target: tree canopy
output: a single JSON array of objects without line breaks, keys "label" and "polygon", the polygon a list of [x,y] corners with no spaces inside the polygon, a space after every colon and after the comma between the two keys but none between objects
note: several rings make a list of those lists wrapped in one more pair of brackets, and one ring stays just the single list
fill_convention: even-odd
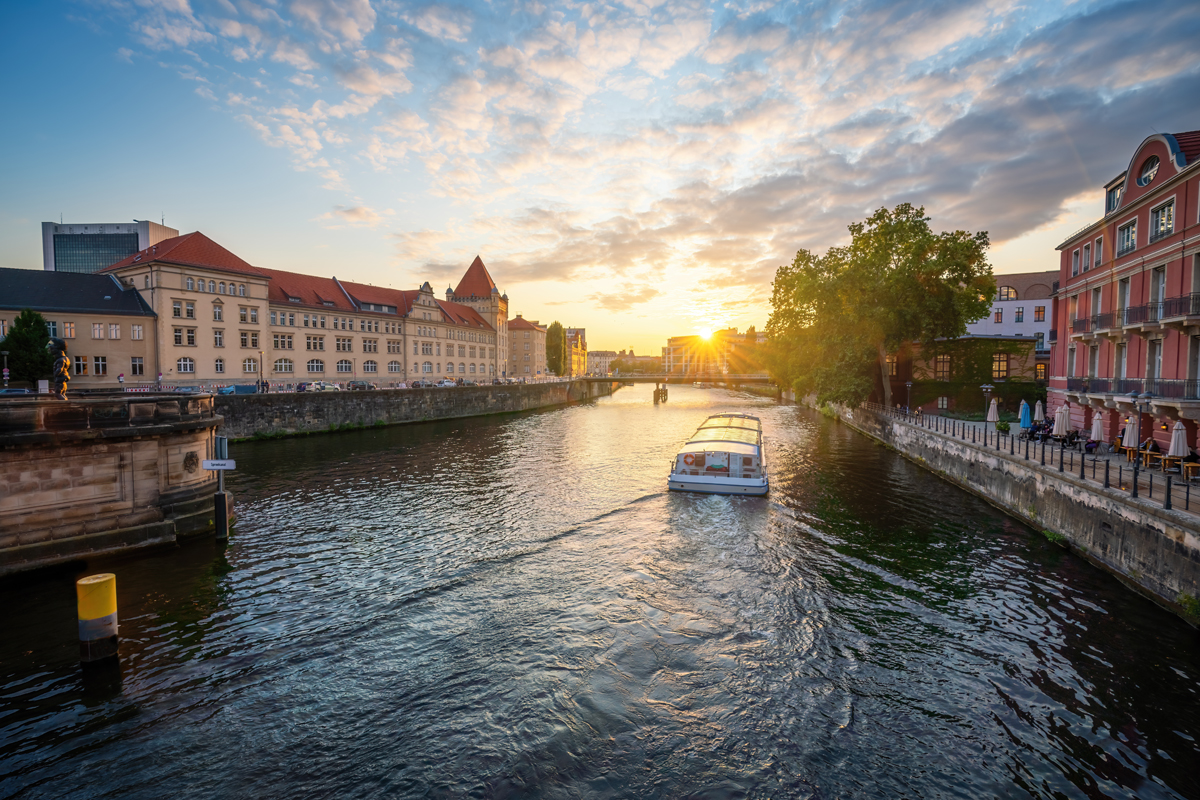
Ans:
[{"label": "tree canopy", "polygon": [[988,232],[932,232],[924,209],[904,203],[892,210],[881,208],[864,221],[849,225],[850,244],[830,247],[823,256],[801,249],[791,264],[780,267],[773,284],[772,310],[767,329],[772,345],[769,367],[775,379],[794,388],[799,395],[816,394],[818,401],[857,404],[868,397],[879,379],[885,405],[892,403],[886,357],[906,341],[932,345],[937,339],[964,335],[967,325],[988,314],[996,286],[987,258]]},{"label": "tree canopy", "polygon": [[8,351],[7,361],[10,372],[10,381],[35,383],[39,380],[49,378],[53,368],[53,359],[47,348],[49,337],[46,320],[41,314],[26,308],[15,319],[6,337],[0,341],[0,350]]},{"label": "tree canopy", "polygon": [[548,371],[556,375],[564,375],[565,365],[569,363],[568,359],[566,338],[563,326],[558,321],[554,321],[547,329],[546,338],[546,363]]}]

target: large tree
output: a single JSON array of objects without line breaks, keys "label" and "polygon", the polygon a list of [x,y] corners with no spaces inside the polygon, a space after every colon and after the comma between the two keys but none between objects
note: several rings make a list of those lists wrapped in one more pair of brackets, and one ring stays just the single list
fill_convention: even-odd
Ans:
[{"label": "large tree", "polygon": [[560,376],[565,373],[565,365],[569,363],[567,355],[567,343],[563,326],[556,320],[548,327],[546,335],[546,359],[547,369],[554,374]]},{"label": "large tree", "polygon": [[41,314],[26,308],[15,319],[6,337],[0,341],[0,350],[8,352],[7,361],[12,381],[36,384],[37,380],[49,378],[53,369],[53,359],[47,348],[49,337],[46,320]]},{"label": "large tree", "polygon": [[772,341],[771,374],[803,395],[815,394],[819,400],[855,404],[867,398],[879,377],[885,404],[892,404],[886,356],[907,341],[931,345],[938,338],[962,336],[968,324],[987,315],[996,286],[987,257],[988,233],[958,231],[933,234],[923,208],[904,203],[891,210],[881,208],[863,222],[850,224],[851,243],[829,248],[823,256],[801,249],[791,264],[779,268],[773,285],[772,310],[767,329]]}]

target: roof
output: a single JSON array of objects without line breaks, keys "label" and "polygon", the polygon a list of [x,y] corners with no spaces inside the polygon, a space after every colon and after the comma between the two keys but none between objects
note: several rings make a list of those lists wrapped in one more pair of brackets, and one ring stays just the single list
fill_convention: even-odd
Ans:
[{"label": "roof", "polygon": [[268,297],[271,302],[325,308],[330,310],[356,313],[358,309],[351,303],[334,278],[329,278],[271,269],[260,269],[259,273],[270,279],[268,285]]},{"label": "roof", "polygon": [[251,275],[262,275],[264,271],[255,267],[198,231],[161,241],[122,260],[101,271],[109,271],[144,263],[156,262],[206,268]]},{"label": "roof", "polygon": [[508,330],[534,330],[546,332],[546,326],[539,325],[535,322],[531,322],[519,316],[508,322]]},{"label": "roof", "polygon": [[498,291],[496,285],[478,254],[454,291],[454,296],[463,298],[472,296],[482,298],[489,298],[493,291]]},{"label": "roof", "polygon": [[339,282],[346,292],[359,304],[366,304],[392,306],[397,309],[396,314],[402,316],[406,315],[411,311],[414,301],[419,294],[419,290],[401,290],[385,287],[380,287],[343,280]]},{"label": "roof", "polygon": [[1198,158],[1200,158],[1200,130],[1172,134],[1179,146],[1186,159],[1186,164],[1191,164]]},{"label": "roof", "polygon": [[136,289],[122,287],[112,275],[0,268],[0,309],[22,310],[28,308],[41,312],[63,312],[150,316],[155,314]]},{"label": "roof", "polygon": [[448,322],[456,325],[479,328],[487,330],[494,330],[492,326],[474,309],[462,304],[434,299]]},{"label": "roof", "polygon": [[1059,278],[1059,270],[1050,271],[1003,274],[994,275],[998,289],[1005,286],[1013,287],[1017,292],[1017,300],[1050,299],[1052,283]]}]

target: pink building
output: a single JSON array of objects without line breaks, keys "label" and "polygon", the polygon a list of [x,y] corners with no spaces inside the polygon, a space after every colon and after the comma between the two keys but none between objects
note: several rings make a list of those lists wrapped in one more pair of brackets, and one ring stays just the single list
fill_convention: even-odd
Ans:
[{"label": "pink building", "polygon": [[1096,415],[1100,416],[1110,441],[1136,412],[1130,395],[1150,392],[1149,411],[1141,420],[1142,437],[1153,434],[1165,449],[1175,420],[1183,419],[1191,446],[1197,447],[1197,421],[1200,417],[1200,177],[1200,130],[1183,133],[1151,135],[1134,150],[1128,168],[1105,186],[1105,216],[1061,243],[1059,275],[1052,303],[1050,411],[1069,403],[1072,427],[1089,430]]}]

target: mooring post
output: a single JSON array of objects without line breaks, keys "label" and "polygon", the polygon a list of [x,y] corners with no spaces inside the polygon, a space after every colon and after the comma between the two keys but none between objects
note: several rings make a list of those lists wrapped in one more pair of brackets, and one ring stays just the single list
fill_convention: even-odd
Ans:
[{"label": "mooring post", "polygon": [[[224,541],[228,539],[229,520],[229,497],[224,488],[224,469],[219,469],[218,474],[218,489],[214,497],[214,530],[215,538],[219,541]],[[214,436],[214,460],[228,460],[228,438],[223,436]]]},{"label": "mooring post", "polygon": [[1106,460],[1105,465],[1104,488],[1110,488],[1110,461]]},{"label": "mooring post", "polygon": [[1044,439],[1041,443],[1041,466],[1045,467],[1045,442]]},{"label": "mooring post", "polygon": [[118,618],[115,585],[115,574],[103,573],[82,578],[76,582],[79,638],[80,642],[80,661],[87,663],[115,656],[118,652]]},{"label": "mooring post", "polygon": [[1086,452],[1081,453],[1080,476],[1081,481],[1086,479],[1085,470],[1086,457]]},{"label": "mooring post", "polygon": [[1063,472],[1064,470],[1065,443],[1060,442],[1059,472]]},{"label": "mooring post", "polygon": [[1014,450],[1015,444],[1013,435],[1010,433],[1008,437],[1010,441],[1010,455],[1014,455]]},{"label": "mooring post", "polygon": [[1030,440],[1027,438],[1025,441],[1025,450],[1024,452],[1025,460],[1029,460],[1029,452]]},{"label": "mooring post", "polygon": [[1168,475],[1166,478],[1166,489],[1164,499],[1163,508],[1167,510],[1172,510],[1172,499],[1171,495],[1172,491],[1172,476]]}]

